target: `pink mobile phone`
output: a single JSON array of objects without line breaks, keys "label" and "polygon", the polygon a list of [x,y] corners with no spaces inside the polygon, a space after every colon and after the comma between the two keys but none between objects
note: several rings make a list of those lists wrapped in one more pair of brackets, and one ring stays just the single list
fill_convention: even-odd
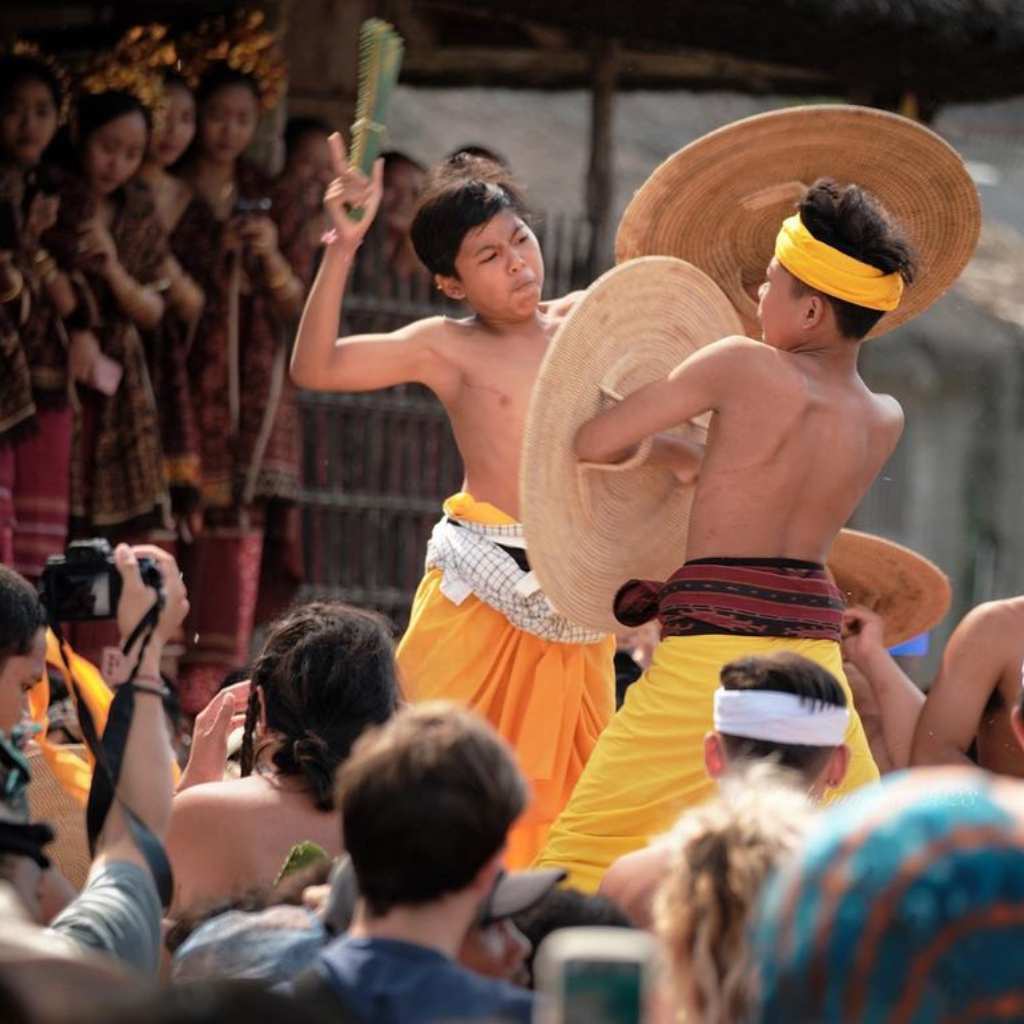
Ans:
[{"label": "pink mobile phone", "polygon": [[122,365],[100,353],[93,364],[90,382],[91,386],[103,394],[109,397],[113,396],[118,390],[123,373]]}]

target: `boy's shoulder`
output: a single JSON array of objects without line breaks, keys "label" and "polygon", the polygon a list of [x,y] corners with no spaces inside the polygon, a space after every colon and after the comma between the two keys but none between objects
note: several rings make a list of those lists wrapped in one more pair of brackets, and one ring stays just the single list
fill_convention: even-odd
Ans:
[{"label": "boy's shoulder", "polygon": [[550,316],[567,316],[583,297],[586,293],[585,290],[574,290],[560,297],[542,301],[539,305],[540,312]]},{"label": "boy's shoulder", "polygon": [[719,378],[724,377],[738,387],[749,387],[754,381],[764,384],[785,382],[795,375],[795,366],[791,365],[789,355],[764,343],[742,335],[734,335],[721,338],[706,345],[693,354],[679,367],[684,370],[689,362],[701,368],[702,373],[712,372]]},{"label": "boy's shoulder", "polygon": [[478,328],[476,317],[472,315],[461,318],[438,315],[417,320],[398,330],[394,333],[410,340],[418,340],[440,342],[465,338]]}]

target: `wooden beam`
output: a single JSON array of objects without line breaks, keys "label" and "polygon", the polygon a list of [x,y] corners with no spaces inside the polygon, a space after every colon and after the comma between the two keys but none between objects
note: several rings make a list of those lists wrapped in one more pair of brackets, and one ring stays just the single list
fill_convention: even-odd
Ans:
[{"label": "wooden beam", "polygon": [[620,45],[616,39],[602,39],[594,43],[592,66],[590,158],[586,183],[587,214],[591,230],[589,260],[591,277],[595,276],[610,258],[614,183],[614,104],[620,61]]},{"label": "wooden beam", "polygon": [[[592,56],[580,49],[547,50],[478,46],[443,46],[428,50],[409,52],[403,67],[403,82],[436,86],[476,84],[545,88],[590,87]],[[619,88],[656,87],[696,88],[729,84],[748,90],[753,86],[758,89],[795,93],[836,92],[839,84],[826,73],[757,61],[750,61],[708,51],[687,50],[669,54],[622,50],[619,59]]]}]

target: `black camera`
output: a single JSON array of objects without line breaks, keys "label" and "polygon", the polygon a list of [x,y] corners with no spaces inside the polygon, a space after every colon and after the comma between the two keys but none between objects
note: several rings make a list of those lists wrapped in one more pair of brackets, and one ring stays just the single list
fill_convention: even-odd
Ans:
[{"label": "black camera", "polygon": [[[64,555],[51,556],[46,562],[40,586],[42,600],[52,622],[87,621],[115,618],[122,588],[122,582],[109,542],[104,539],[90,539],[71,542]],[[162,586],[162,575],[156,562],[152,558],[138,557],[138,563],[143,583],[158,592]]]},{"label": "black camera", "polygon": [[272,201],[269,197],[251,198],[239,196],[234,203],[233,212],[234,216],[261,215],[269,214],[272,207]]},{"label": "black camera", "polygon": [[38,193],[48,197],[56,196],[60,190],[60,181],[56,173],[47,164],[40,164],[27,173],[23,201],[23,214],[27,214],[33,200]]}]

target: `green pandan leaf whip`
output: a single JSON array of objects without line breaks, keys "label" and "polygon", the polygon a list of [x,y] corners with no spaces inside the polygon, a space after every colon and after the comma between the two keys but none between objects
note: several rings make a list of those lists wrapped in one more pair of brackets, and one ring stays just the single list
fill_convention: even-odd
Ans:
[{"label": "green pandan leaf whip", "polygon": [[[402,38],[389,23],[375,17],[363,22],[360,32],[358,86],[356,117],[351,130],[350,163],[368,177],[371,173],[374,162],[381,151],[388,108],[393,90],[398,80],[404,47]],[[353,220],[359,221],[364,213],[360,208],[348,212]]]},{"label": "green pandan leaf whip", "polygon": [[281,882],[284,878],[313,865],[321,860],[330,860],[325,850],[315,843],[310,841],[302,841],[291,848],[284,864],[274,881],[275,886]]}]

